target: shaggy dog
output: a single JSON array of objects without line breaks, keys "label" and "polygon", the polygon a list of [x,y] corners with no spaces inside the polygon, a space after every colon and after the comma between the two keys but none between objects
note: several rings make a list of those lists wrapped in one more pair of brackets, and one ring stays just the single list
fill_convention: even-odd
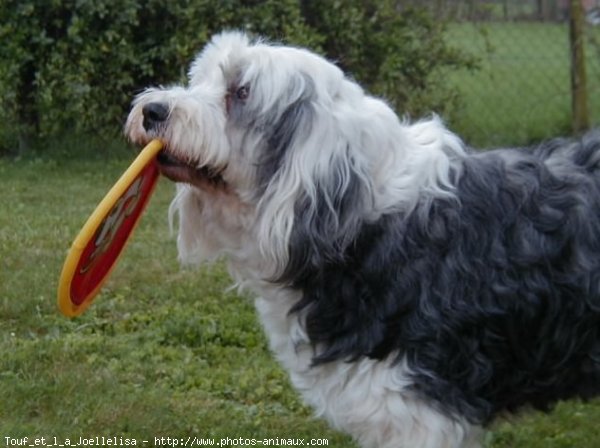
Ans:
[{"label": "shaggy dog", "polygon": [[178,249],[182,261],[194,263],[224,257],[237,284],[257,295],[255,303],[273,351],[303,398],[335,427],[351,434],[363,447],[424,448],[478,446],[482,428],[498,415],[528,406],[546,410],[558,400],[574,397],[589,398],[600,393],[600,135],[589,134],[578,141],[555,140],[534,148],[472,152],[435,117],[411,124],[399,119],[385,102],[368,95],[334,65],[307,50],[250,41],[244,34],[231,32],[215,36],[192,64],[187,87],[148,89],[136,98],[125,128],[130,140],[141,145],[156,137],[166,145],[158,160],[162,173],[179,184],[170,212],[179,215]]}]

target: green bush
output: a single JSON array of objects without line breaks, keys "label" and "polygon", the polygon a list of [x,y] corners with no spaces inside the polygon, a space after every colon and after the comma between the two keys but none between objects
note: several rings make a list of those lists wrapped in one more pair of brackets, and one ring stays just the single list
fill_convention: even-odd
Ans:
[{"label": "green bush", "polygon": [[386,98],[400,114],[418,116],[433,111],[442,113],[457,99],[457,94],[446,83],[447,69],[475,68],[475,60],[447,44],[445,23],[434,19],[428,10],[416,8],[406,8],[399,12],[395,1],[372,1],[348,0],[343,2],[336,1],[324,2],[305,2],[304,15],[307,22],[320,36],[324,53],[335,60],[346,72],[350,73],[371,92]]},{"label": "green bush", "polygon": [[310,47],[336,61],[370,90],[385,97],[402,112],[418,114],[430,110],[443,111],[443,106],[455,99],[445,85],[441,74],[443,68],[470,65],[470,61],[444,43],[444,27],[435,21],[423,10],[397,11],[392,0],[303,1],[291,0],[175,0],[167,2],[160,0],[4,0],[0,5],[0,61],[0,95],[3,99],[0,120],[7,125],[0,126],[0,150],[27,149],[39,139],[69,133],[91,133],[113,137],[120,132],[132,96],[146,86],[182,82],[193,56],[213,34],[223,29],[240,29],[278,41]]}]

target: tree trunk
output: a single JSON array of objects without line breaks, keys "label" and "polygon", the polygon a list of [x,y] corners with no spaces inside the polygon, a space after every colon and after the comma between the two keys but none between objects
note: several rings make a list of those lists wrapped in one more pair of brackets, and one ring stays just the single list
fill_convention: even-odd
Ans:
[{"label": "tree trunk", "polygon": [[18,127],[18,144],[17,153],[22,154],[30,150],[39,132],[39,115],[36,102],[36,88],[35,84],[36,78],[36,68],[34,62],[28,62],[21,67],[20,74],[20,82],[18,86],[16,94]]},{"label": "tree trunk", "polygon": [[587,84],[585,60],[584,49],[584,31],[585,21],[582,0],[571,0],[570,5],[570,39],[571,61],[571,82],[572,104],[572,127],[574,132],[578,133],[588,129],[590,124],[587,100]]},{"label": "tree trunk", "polygon": [[538,0],[536,1],[537,11],[537,18],[542,21],[545,20],[545,0]]}]

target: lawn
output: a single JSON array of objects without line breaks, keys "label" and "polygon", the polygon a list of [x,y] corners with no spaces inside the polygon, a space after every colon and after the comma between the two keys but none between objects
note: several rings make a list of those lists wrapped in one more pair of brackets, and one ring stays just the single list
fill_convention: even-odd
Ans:
[{"label": "lawn", "polygon": [[222,267],[195,272],[179,269],[173,238],[169,234],[166,211],[174,186],[162,180],[134,237],[111,279],[88,312],[77,319],[64,318],[57,310],[55,292],[62,263],[71,241],[87,216],[130,160],[96,157],[91,161],[51,161],[39,159],[13,162],[0,159],[0,194],[3,198],[0,213],[0,319],[2,327],[0,334],[0,447],[10,437],[42,436],[64,438],[103,435],[116,435],[149,439],[156,436],[255,437],[298,437],[330,439],[332,446],[351,446],[347,439],[329,430],[322,422],[313,419],[291,390],[285,375],[271,358],[250,302],[226,291],[230,282]]},{"label": "lawn", "polygon": [[[290,387],[286,375],[272,359],[249,300],[226,291],[230,281],[222,266],[198,270],[183,270],[178,266],[173,238],[169,233],[166,212],[174,186],[162,180],[147,212],[117,269],[92,307],[80,318],[69,319],[59,314],[55,301],[56,284],[68,245],[92,209],[129,162],[132,154],[124,151],[125,156],[96,155],[75,160],[64,157],[17,160],[0,159],[0,249],[0,319],[2,327],[0,334],[0,447],[7,437],[57,437],[58,441],[86,436],[119,436],[154,441],[154,437],[182,437],[327,438],[331,447],[354,447],[349,439],[331,430],[321,421],[314,419]],[[529,448],[588,447],[600,446],[600,402],[562,404],[550,415],[532,414],[498,425],[488,437],[489,448],[525,447]]]},{"label": "lawn", "polygon": [[[566,24],[532,23],[488,23],[479,25],[463,23],[449,25],[449,40],[452,45],[476,57],[480,65],[478,70],[453,72],[447,75],[449,82],[460,95],[460,104],[448,113],[450,125],[471,144],[478,146],[522,145],[571,132],[570,58],[569,53],[568,28]],[[600,27],[587,29],[585,42],[587,66],[588,104],[593,125],[600,125]]]}]

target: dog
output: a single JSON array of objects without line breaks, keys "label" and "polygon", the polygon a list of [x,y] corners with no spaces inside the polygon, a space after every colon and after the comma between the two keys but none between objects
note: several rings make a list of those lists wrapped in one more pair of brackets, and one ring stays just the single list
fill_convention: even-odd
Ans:
[{"label": "dog", "polygon": [[531,148],[472,151],[435,116],[412,122],[399,118],[384,101],[369,95],[334,64],[307,50],[252,39],[236,31],[215,35],[190,66],[188,86],[146,89],[134,99],[124,130],[131,141],[140,146],[157,137],[166,145],[157,160],[162,174],[178,184],[169,215],[179,217],[177,245],[181,262],[196,263],[225,258],[236,285],[256,295],[255,304],[272,350],[305,401],[336,428],[349,434],[363,447],[406,448],[479,447],[484,429],[494,418],[528,407],[547,410],[557,401],[572,398],[590,399],[600,393],[600,135],[593,131],[576,140],[555,139]]}]

